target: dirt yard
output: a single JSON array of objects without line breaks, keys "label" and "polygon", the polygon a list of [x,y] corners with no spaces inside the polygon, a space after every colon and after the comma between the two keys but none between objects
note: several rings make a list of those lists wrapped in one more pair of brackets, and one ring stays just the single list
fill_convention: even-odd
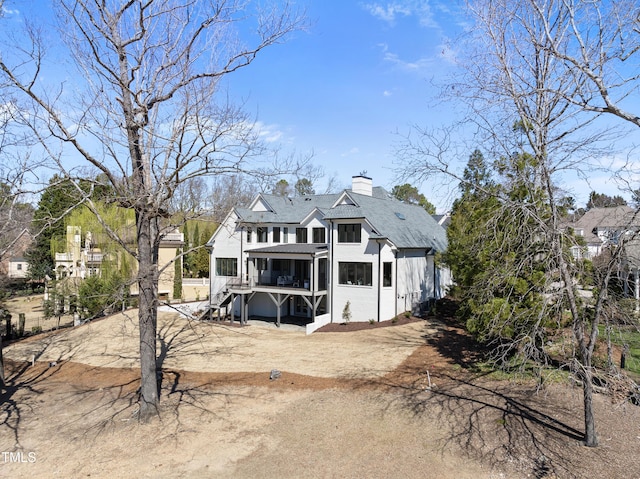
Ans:
[{"label": "dirt yard", "polygon": [[[9,384],[3,391],[0,421],[0,477],[126,478],[131,477],[168,478],[508,478],[640,478],[640,408],[627,403],[613,404],[609,397],[596,396],[597,422],[601,446],[595,449],[582,447],[581,389],[552,383],[537,391],[534,384],[492,381],[471,373],[467,368],[477,357],[470,339],[444,318],[351,331],[336,325],[333,332],[318,332],[306,337],[304,332],[257,324],[241,327],[212,323],[193,323],[168,312],[159,318],[158,360],[162,368],[161,417],[143,426],[136,421],[138,373],[136,369],[137,331],[136,318],[120,315],[17,342],[4,348]],[[270,374],[276,368],[282,376],[271,381]]]}]

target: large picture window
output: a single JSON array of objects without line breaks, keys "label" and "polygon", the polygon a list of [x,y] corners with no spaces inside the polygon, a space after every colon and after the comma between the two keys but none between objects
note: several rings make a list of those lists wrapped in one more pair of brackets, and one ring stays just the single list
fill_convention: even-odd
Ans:
[{"label": "large picture window", "polygon": [[216,258],[216,276],[238,276],[237,264],[238,262],[237,258]]},{"label": "large picture window", "polygon": [[338,224],[338,243],[361,243],[361,224]]},{"label": "large picture window", "polygon": [[341,262],[339,262],[338,268],[339,280],[339,284],[349,285],[370,286],[372,285],[372,263]]}]

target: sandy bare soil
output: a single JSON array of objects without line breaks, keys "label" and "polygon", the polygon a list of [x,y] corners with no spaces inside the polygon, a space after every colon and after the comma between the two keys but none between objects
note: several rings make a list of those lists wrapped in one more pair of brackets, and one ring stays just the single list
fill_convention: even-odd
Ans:
[{"label": "sandy bare soil", "polygon": [[[3,389],[0,416],[0,476],[7,477],[297,478],[411,478],[640,477],[640,409],[627,403],[613,404],[607,396],[596,397],[601,448],[591,449],[582,446],[581,391],[568,385],[550,384],[537,392],[533,384],[491,381],[471,374],[467,369],[476,354],[469,339],[453,325],[433,320],[348,332],[322,332],[307,336],[302,332],[252,325],[240,328],[222,324],[190,322],[173,314],[162,314],[159,321],[159,349],[162,372],[161,418],[143,426],[136,421],[138,376],[136,368],[136,319],[121,314],[77,327],[11,344],[3,351],[8,360],[9,386]],[[281,378],[269,380],[270,370],[279,369]]]}]

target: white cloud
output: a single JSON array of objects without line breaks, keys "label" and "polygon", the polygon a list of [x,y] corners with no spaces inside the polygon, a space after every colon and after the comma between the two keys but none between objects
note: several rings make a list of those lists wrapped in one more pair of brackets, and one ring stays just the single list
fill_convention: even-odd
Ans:
[{"label": "white cloud", "polygon": [[398,15],[407,16],[411,15],[411,10],[405,5],[395,2],[390,4],[384,5],[377,3],[364,4],[362,7],[375,17],[390,24],[394,24]]},{"label": "white cloud", "polygon": [[278,125],[269,125],[259,121],[255,123],[255,127],[259,132],[259,137],[268,143],[273,143],[281,141],[285,136],[284,132],[279,129]]},{"label": "white cloud", "polygon": [[20,13],[19,10],[15,9],[10,9],[6,7],[2,7],[1,15],[0,16],[5,15],[7,16],[12,15],[17,15]]},{"label": "white cloud", "polygon": [[392,91],[388,90],[386,90],[383,92],[383,96],[385,97],[389,97],[393,95]]},{"label": "white cloud", "polygon": [[362,4],[362,7],[373,16],[393,26],[399,17],[404,17],[415,16],[418,20],[420,25],[428,28],[437,27],[429,0],[398,0],[390,2],[378,2]]},{"label": "white cloud", "polygon": [[409,71],[418,71],[422,70],[426,68],[434,62],[430,58],[420,58],[413,61],[408,61],[400,58],[398,54],[386,51],[384,55],[384,61],[388,62],[401,69]]},{"label": "white cloud", "polygon": [[346,157],[350,156],[357,155],[360,153],[360,149],[357,147],[353,147],[347,151],[342,153],[340,156],[342,157]]}]

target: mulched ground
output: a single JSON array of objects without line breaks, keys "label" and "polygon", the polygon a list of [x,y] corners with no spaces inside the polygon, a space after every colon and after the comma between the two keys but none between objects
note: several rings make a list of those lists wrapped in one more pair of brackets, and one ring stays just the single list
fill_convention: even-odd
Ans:
[{"label": "mulched ground", "polygon": [[411,316],[407,317],[403,314],[392,320],[377,322],[368,322],[330,323],[320,328],[315,332],[349,332],[379,328],[386,327],[398,326],[423,320],[422,318]]}]

